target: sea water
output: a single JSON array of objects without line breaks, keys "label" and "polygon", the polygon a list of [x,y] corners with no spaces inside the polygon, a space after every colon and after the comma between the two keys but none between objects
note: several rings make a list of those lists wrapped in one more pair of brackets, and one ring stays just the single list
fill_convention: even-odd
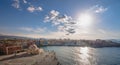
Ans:
[{"label": "sea water", "polygon": [[48,47],[43,47],[44,50],[48,51],[52,51],[56,52],[56,55],[58,59],[61,64],[62,65],[120,65],[120,48],[112,47],[97,48],[85,47],[79,47],[63,46],[46,46]]}]

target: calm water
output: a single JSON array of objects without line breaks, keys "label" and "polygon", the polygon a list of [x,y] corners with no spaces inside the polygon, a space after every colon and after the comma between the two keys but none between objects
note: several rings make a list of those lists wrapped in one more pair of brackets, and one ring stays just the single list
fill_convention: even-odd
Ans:
[{"label": "calm water", "polygon": [[58,59],[61,64],[64,65],[120,65],[120,48],[113,48],[115,47],[107,48],[97,48],[83,47],[69,47],[65,46],[67,47],[63,46],[49,46],[45,47],[42,47],[47,51],[55,51]]}]

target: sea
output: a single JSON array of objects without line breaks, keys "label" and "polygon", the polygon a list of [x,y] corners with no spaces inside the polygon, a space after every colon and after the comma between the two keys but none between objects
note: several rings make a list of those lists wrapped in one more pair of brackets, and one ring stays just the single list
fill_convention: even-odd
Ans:
[{"label": "sea", "polygon": [[99,48],[83,47],[65,46],[48,46],[44,47],[41,47],[46,51],[54,51],[56,54],[56,56],[61,65],[120,65],[120,48],[118,47],[107,47]]}]

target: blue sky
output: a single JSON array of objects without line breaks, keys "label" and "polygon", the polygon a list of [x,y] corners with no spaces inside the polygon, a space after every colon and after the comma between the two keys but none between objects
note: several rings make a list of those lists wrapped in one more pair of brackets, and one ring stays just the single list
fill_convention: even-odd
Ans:
[{"label": "blue sky", "polygon": [[120,0],[0,0],[0,34],[10,35],[23,36],[38,38],[62,38],[81,39],[99,39],[97,38],[104,39],[120,39],[120,7]]}]

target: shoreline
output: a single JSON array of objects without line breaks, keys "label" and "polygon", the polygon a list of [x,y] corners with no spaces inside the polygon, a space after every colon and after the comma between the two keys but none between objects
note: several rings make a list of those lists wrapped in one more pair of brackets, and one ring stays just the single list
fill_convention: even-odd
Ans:
[{"label": "shoreline", "polygon": [[111,47],[115,47],[120,48],[120,46],[87,46],[75,45],[43,45],[38,47],[42,47],[53,46],[59,46],[72,47],[87,47],[98,48]]}]

